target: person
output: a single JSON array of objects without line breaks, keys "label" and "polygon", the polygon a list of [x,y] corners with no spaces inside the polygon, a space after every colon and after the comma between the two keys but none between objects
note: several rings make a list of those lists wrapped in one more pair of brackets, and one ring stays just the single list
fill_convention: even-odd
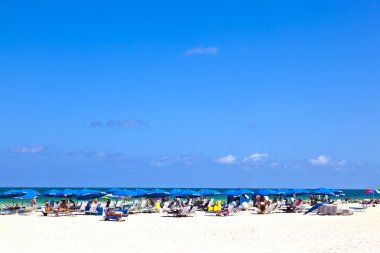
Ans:
[{"label": "person", "polygon": [[108,197],[106,204],[107,209],[110,205],[111,201]]},{"label": "person", "polygon": [[106,216],[113,216],[124,217],[122,216],[127,217],[128,215],[128,210],[124,210],[116,211],[111,208],[107,208],[106,214],[108,215]]},{"label": "person", "polygon": [[157,198],[154,204],[154,208],[158,211],[160,211],[161,210],[161,206],[159,198],[158,200]]},{"label": "person", "polygon": [[70,208],[75,209],[76,205],[74,201],[71,199],[69,199],[69,204]]},{"label": "person", "polygon": [[45,210],[46,212],[50,212],[53,211],[53,210],[49,203],[47,202],[45,202]]},{"label": "person", "polygon": [[58,211],[60,211],[64,212],[68,210],[68,208],[66,200],[62,200],[61,203],[60,207],[59,207]]},{"label": "person", "polygon": [[33,206],[36,205],[36,198],[33,198],[31,201],[31,205]]},{"label": "person", "polygon": [[182,208],[182,200],[179,198],[175,198],[175,203],[177,208]]},{"label": "person", "polygon": [[110,208],[108,208],[107,211],[107,216],[117,216],[122,217],[123,215],[124,214],[120,212],[116,212]]}]

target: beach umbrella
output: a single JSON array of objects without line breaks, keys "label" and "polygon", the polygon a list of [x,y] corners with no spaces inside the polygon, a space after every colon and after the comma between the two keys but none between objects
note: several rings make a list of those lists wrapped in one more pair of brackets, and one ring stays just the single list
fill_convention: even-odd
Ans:
[{"label": "beach umbrella", "polygon": [[29,192],[25,194],[20,196],[14,198],[21,199],[33,199],[39,196],[32,192]]},{"label": "beach umbrella", "polygon": [[254,192],[256,193],[254,194],[259,195],[267,196],[272,195],[277,195],[277,191],[270,189],[260,189]]},{"label": "beach umbrella", "polygon": [[129,190],[123,189],[125,190],[120,190],[113,193],[113,196],[120,197],[133,197],[137,195],[136,192],[132,191],[133,190]]},{"label": "beach umbrella", "polygon": [[171,196],[176,196],[180,194],[182,194],[180,193],[184,190],[180,189],[174,189],[170,191]]},{"label": "beach umbrella", "polygon": [[196,197],[200,197],[202,196],[199,192],[192,190],[184,190],[182,191],[176,195],[174,195],[174,196],[182,198],[184,197],[188,197],[192,198]]},{"label": "beach umbrella", "polygon": [[83,189],[83,190],[78,191],[75,196],[77,200],[86,200],[91,199],[98,198],[102,197],[106,195],[106,192],[104,192],[96,190],[87,189]]},{"label": "beach umbrella", "polygon": [[323,188],[320,188],[310,191],[311,194],[320,195],[334,195],[334,193],[331,189]]},{"label": "beach umbrella", "polygon": [[135,198],[136,197],[140,197],[147,193],[148,193],[148,191],[143,189],[135,189],[133,190],[136,194]]},{"label": "beach umbrella", "polygon": [[60,190],[52,189],[51,190],[45,191],[43,194],[44,197],[55,197],[56,194],[60,192]]},{"label": "beach umbrella", "polygon": [[254,192],[248,189],[232,189],[222,192],[223,195],[232,196],[236,196],[246,194],[253,194]]},{"label": "beach umbrella", "polygon": [[143,195],[144,197],[151,198],[160,198],[170,196],[170,192],[160,189],[155,189],[153,190],[148,192]]},{"label": "beach umbrella", "polygon": [[76,197],[76,196],[78,193],[78,191],[76,190],[69,189],[65,189],[60,191],[53,197],[60,197],[71,198]]},{"label": "beach umbrella", "polygon": [[286,194],[284,195],[287,196],[293,196],[294,194],[299,195],[309,194],[310,192],[309,190],[303,189],[293,188],[295,189],[291,189],[287,190]]},{"label": "beach umbrella", "polygon": [[4,199],[18,197],[26,194],[20,190],[8,190],[10,191],[6,191],[0,194],[0,199]]},{"label": "beach umbrella", "polygon": [[41,195],[38,191],[31,189],[23,189],[19,191],[25,194],[17,197],[15,198],[22,199],[31,199],[35,198],[39,196],[41,196]]},{"label": "beach umbrella", "polygon": [[107,190],[106,191],[107,194],[112,194],[116,192],[122,190],[118,188],[112,188]]},{"label": "beach umbrella", "polygon": [[372,194],[373,196],[373,200],[374,198],[374,194],[379,192],[377,191],[379,190],[373,189],[369,189],[364,192],[367,194]]},{"label": "beach umbrella", "polygon": [[343,191],[341,190],[334,189],[332,190],[336,196],[344,196],[345,195]]},{"label": "beach umbrella", "polygon": [[287,194],[288,190],[284,189],[274,189],[274,190],[276,193],[276,195],[283,195]]},{"label": "beach umbrella", "polygon": [[203,189],[198,192],[203,196],[211,196],[220,195],[221,193],[219,191],[210,189]]}]

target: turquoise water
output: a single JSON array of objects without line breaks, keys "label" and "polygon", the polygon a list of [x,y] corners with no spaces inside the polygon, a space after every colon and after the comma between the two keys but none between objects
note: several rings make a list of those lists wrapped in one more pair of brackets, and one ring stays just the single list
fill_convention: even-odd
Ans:
[{"label": "turquoise water", "polygon": [[[339,197],[343,199],[347,197],[348,197],[352,200],[356,198],[361,199],[366,199],[371,198],[374,196],[371,194],[367,194],[365,193],[366,189],[342,189],[346,195],[344,196]],[[10,203],[14,201],[21,203],[23,201],[19,199],[0,199],[0,204],[5,203]],[[54,198],[52,198],[38,197],[37,200],[38,204],[42,204],[44,201],[49,200],[54,200]],[[37,191],[41,193],[41,194],[48,190],[53,189],[51,188],[29,188],[27,189],[32,189]],[[214,199],[219,200],[226,201],[226,196],[213,196]],[[0,188],[0,193],[11,189],[26,189],[24,188]],[[214,189],[219,191],[222,192],[226,190],[229,190],[231,188],[208,188],[210,189]],[[92,188],[90,189],[104,191],[111,188]],[[197,191],[202,190],[199,188],[190,188],[193,190]],[[307,199],[309,195],[303,195],[305,196],[301,196],[299,197]],[[173,189],[174,188],[161,188],[169,191]],[[380,194],[375,194],[375,198],[380,198]],[[257,188],[256,188],[249,189],[253,191],[258,190]],[[153,188],[143,188],[147,190],[151,190]],[[132,190],[136,188],[124,188],[127,189]],[[69,188],[72,189],[84,189],[82,188]],[[24,203],[29,202],[28,200],[24,200]],[[56,189],[65,189],[63,188],[53,188]]]}]

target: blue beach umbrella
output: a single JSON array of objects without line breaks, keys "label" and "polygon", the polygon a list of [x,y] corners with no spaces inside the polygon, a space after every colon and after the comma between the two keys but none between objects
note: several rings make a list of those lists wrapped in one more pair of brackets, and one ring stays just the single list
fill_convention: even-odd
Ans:
[{"label": "blue beach umbrella", "polygon": [[45,191],[43,194],[44,197],[55,197],[58,192],[59,194],[60,190],[52,189],[51,190]]},{"label": "blue beach umbrella", "polygon": [[332,190],[325,188],[319,188],[314,190],[313,189],[310,193],[312,194],[319,195],[334,195],[334,192]]},{"label": "blue beach umbrella", "polygon": [[125,190],[120,190],[113,193],[113,196],[120,197],[133,197],[137,195],[136,192],[132,191],[133,190],[129,190],[123,189]]},{"label": "blue beach umbrella", "polygon": [[344,196],[345,195],[343,191],[342,190],[334,189],[332,190],[336,196]]},{"label": "blue beach umbrella", "polygon": [[232,189],[222,192],[223,195],[232,196],[236,196],[246,194],[253,194],[254,192],[250,190],[246,189]]},{"label": "blue beach umbrella", "polygon": [[105,191],[107,192],[105,193],[110,194],[114,194],[116,192],[122,190],[118,188],[112,188]]},{"label": "blue beach umbrella", "polygon": [[310,191],[305,189],[301,189],[293,188],[295,189],[290,189],[286,192],[285,196],[293,196],[294,194],[299,195],[310,194]]},{"label": "blue beach umbrella", "polygon": [[25,193],[19,190],[8,190],[10,191],[6,191],[0,194],[0,199],[4,199],[18,197],[24,195],[25,195]]},{"label": "blue beach umbrella", "polygon": [[140,197],[147,193],[148,193],[148,191],[143,189],[135,189],[133,190],[136,194],[135,198],[136,197]]},{"label": "blue beach umbrella", "polygon": [[210,196],[221,195],[221,193],[219,191],[210,189],[203,189],[198,192],[203,196]]},{"label": "blue beach umbrella", "polygon": [[18,199],[33,199],[38,197],[39,196],[34,193],[30,192],[26,193],[26,194],[16,197]]},{"label": "blue beach umbrella", "polygon": [[77,200],[85,200],[97,198],[100,198],[106,195],[106,192],[104,192],[96,190],[87,189],[83,189],[83,190],[78,191],[75,196]]},{"label": "blue beach umbrella", "polygon": [[24,195],[22,195],[15,198],[22,199],[31,199],[35,198],[39,196],[41,196],[41,195],[38,191],[31,189],[24,189],[20,191],[24,193]]},{"label": "blue beach umbrella", "polygon": [[181,192],[185,191],[181,189],[174,189],[170,191],[171,196],[176,196],[181,194]]},{"label": "blue beach umbrella", "polygon": [[37,196],[41,196],[41,193],[35,190],[31,189],[22,189],[21,191],[26,194],[30,195],[34,195],[33,194]]},{"label": "blue beach umbrella", "polygon": [[156,189],[151,191],[150,191],[144,194],[143,196],[149,198],[160,198],[170,196],[170,192],[160,189]]},{"label": "blue beach umbrella", "polygon": [[182,198],[184,197],[188,197],[192,198],[197,197],[201,197],[202,195],[200,193],[193,190],[184,190],[179,193],[180,194],[174,195],[174,196]]},{"label": "blue beach umbrella", "polygon": [[67,189],[66,189],[59,191],[55,196],[55,197],[59,197],[72,198],[77,196],[78,192],[77,190]]},{"label": "blue beach umbrella", "polygon": [[222,195],[233,196],[234,196],[236,191],[234,190],[230,190],[232,189],[224,191],[223,190]]},{"label": "blue beach umbrella", "polygon": [[260,189],[254,192],[256,193],[254,194],[259,195],[267,196],[272,195],[277,195],[277,191],[270,189]]},{"label": "blue beach umbrella", "polygon": [[280,195],[278,196],[283,195],[284,195],[289,191],[285,189],[273,189],[274,192],[276,192],[275,196],[276,195]]}]

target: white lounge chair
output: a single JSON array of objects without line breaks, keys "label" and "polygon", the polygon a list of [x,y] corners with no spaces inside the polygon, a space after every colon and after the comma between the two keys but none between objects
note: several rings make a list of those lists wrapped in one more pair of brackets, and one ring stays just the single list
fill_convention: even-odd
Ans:
[{"label": "white lounge chair", "polygon": [[94,201],[91,205],[89,210],[84,212],[86,213],[84,214],[88,214],[92,215],[91,214],[93,215],[98,214],[97,207],[98,207],[98,203],[94,203]]}]

